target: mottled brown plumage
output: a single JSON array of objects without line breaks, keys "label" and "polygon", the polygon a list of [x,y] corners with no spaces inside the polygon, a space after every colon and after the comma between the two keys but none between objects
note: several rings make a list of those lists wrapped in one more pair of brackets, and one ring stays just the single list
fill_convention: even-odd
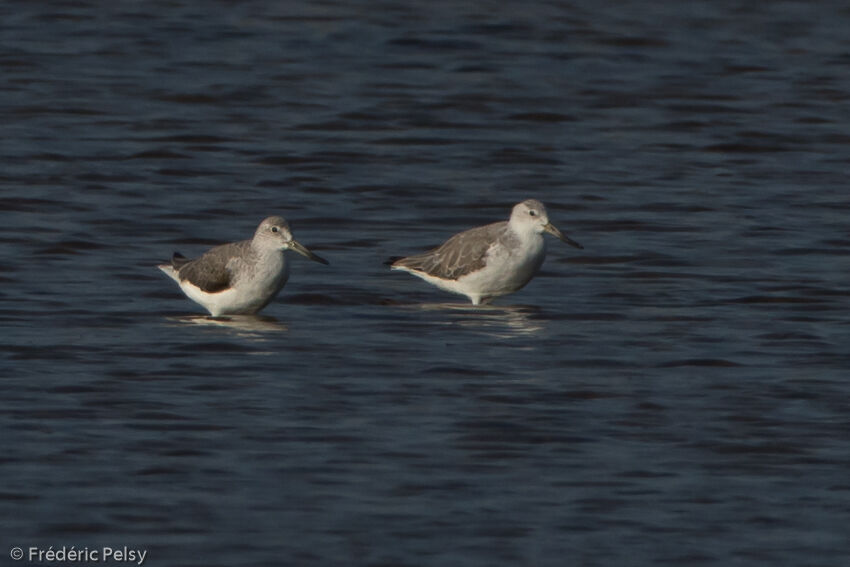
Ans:
[{"label": "mottled brown plumage", "polygon": [[405,268],[422,272],[435,277],[448,280],[455,280],[465,275],[483,268],[486,264],[487,251],[493,243],[501,240],[507,236],[507,221],[501,221],[462,232],[453,236],[440,246],[424,253],[399,259],[392,264],[392,268]]},{"label": "mottled brown plumage", "polygon": [[195,260],[190,260],[177,253],[172,257],[171,264],[177,271],[181,281],[188,281],[203,291],[209,293],[216,293],[232,287],[234,279],[233,264],[230,260],[251,257],[251,241],[234,242],[214,247]]}]

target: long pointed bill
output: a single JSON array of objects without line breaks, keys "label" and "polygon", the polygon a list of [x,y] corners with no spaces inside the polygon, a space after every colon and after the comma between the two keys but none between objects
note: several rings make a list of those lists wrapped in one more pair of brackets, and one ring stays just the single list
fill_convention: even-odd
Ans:
[{"label": "long pointed bill", "polygon": [[566,236],[558,229],[553,225],[551,223],[547,223],[544,227],[544,231],[549,233],[560,239],[562,241],[576,248],[583,249],[582,245]]},{"label": "long pointed bill", "polygon": [[299,243],[292,239],[289,243],[289,249],[290,249],[306,257],[311,260],[327,265],[330,263],[323,258],[315,254]]}]

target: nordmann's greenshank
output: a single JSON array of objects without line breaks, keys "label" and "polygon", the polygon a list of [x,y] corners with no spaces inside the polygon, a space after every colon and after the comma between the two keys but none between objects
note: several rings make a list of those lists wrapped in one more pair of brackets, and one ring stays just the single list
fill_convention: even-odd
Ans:
[{"label": "nordmann's greenshank", "polygon": [[566,236],[549,222],[545,206],[539,200],[529,199],[514,206],[509,220],[478,227],[456,234],[439,247],[424,253],[395,260],[391,265],[391,269],[406,271],[444,290],[468,296],[473,305],[486,304],[494,298],[517,291],[526,285],[540,268],[545,256],[545,244],[542,233],[546,232],[577,248],[583,248],[580,244]]},{"label": "nordmann's greenshank", "polygon": [[215,317],[234,314],[255,314],[273,300],[288,281],[289,267],[283,252],[290,249],[319,263],[328,264],[326,260],[318,256],[293,239],[288,222],[280,216],[271,216],[261,222],[251,240],[229,243],[214,247],[196,259],[191,260],[175,252],[170,263],[157,266],[175,281],[191,300],[201,305]]}]

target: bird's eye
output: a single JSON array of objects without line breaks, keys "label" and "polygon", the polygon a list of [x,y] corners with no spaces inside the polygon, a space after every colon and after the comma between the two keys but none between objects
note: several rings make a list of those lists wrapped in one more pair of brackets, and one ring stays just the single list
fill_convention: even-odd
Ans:
[{"label": "bird's eye", "polygon": [[529,215],[533,217],[538,215],[537,214],[536,211],[532,210],[530,210],[529,213]]},{"label": "bird's eye", "polygon": [[272,232],[276,232],[275,233],[279,232],[279,228],[276,226],[274,226],[271,228]]}]

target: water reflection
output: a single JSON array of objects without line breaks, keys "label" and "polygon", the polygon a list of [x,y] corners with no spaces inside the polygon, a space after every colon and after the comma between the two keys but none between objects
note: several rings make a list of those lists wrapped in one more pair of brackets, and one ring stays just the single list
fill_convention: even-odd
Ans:
[{"label": "water reflection", "polygon": [[239,337],[257,339],[264,339],[264,335],[271,333],[283,332],[289,330],[286,326],[280,323],[274,317],[254,315],[234,315],[222,317],[215,317],[199,315],[170,317],[169,320],[181,324],[209,327],[223,328],[233,332]]},{"label": "water reflection", "polygon": [[470,304],[434,303],[417,305],[416,308],[426,311],[442,311],[451,313],[451,318],[446,323],[476,330],[493,337],[504,339],[538,334],[544,330],[544,322],[539,317],[540,311],[538,307],[519,305],[512,306],[490,305],[484,305],[474,306]]}]

